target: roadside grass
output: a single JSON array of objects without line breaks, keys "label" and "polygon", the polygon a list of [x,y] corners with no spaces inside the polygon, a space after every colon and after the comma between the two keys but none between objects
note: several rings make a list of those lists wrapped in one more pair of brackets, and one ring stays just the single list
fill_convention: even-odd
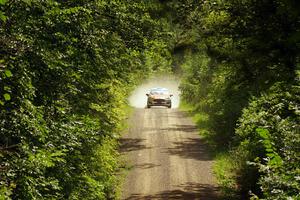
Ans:
[{"label": "roadside grass", "polygon": [[129,172],[133,167],[127,160],[125,156],[120,153],[120,142],[119,140],[123,135],[128,133],[130,126],[130,125],[128,122],[130,118],[131,115],[133,114],[134,108],[132,107],[128,104],[125,104],[122,109],[124,116],[124,118],[121,123],[119,129],[119,137],[117,140],[118,146],[117,144],[118,158],[118,168],[116,176],[117,176],[117,182],[115,191],[116,193],[116,198],[114,199],[121,199],[123,185],[127,176]]},{"label": "roadside grass", "polygon": [[121,125],[120,123],[119,133],[120,131],[120,136],[125,133],[129,126],[128,121],[128,120],[132,114],[134,110],[134,108],[127,104],[122,107],[123,116],[124,116]]},{"label": "roadside grass", "polygon": [[213,167],[213,171],[216,177],[218,185],[220,186],[222,199],[226,200],[231,199],[229,200],[239,199],[237,193],[238,188],[236,182],[236,171],[237,167],[229,152],[218,152],[215,157],[215,162]]},{"label": "roadside grass", "polygon": [[196,107],[188,103],[181,100],[179,108],[182,111],[192,118],[193,121],[197,126],[199,130],[199,135],[206,141],[209,146],[210,152],[214,160],[213,171],[217,180],[218,185],[220,188],[221,195],[221,199],[228,200],[228,199],[233,200],[238,198],[237,192],[238,188],[236,181],[236,178],[238,166],[236,166],[236,162],[232,156],[229,149],[223,147],[219,147],[215,140],[215,136],[212,130],[210,130],[211,125],[209,115],[196,109]]}]

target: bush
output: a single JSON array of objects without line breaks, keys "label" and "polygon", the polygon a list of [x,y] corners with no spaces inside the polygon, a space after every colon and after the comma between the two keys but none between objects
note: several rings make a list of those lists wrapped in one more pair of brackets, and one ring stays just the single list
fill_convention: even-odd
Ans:
[{"label": "bush", "polygon": [[[88,1],[44,1],[22,0],[10,1],[0,0],[0,108],[0,199],[115,199],[116,173],[118,167],[115,141],[120,130],[121,122],[124,118],[124,106],[130,90],[136,82],[156,70],[167,71],[169,61],[168,52],[162,40],[156,38],[161,25],[150,16],[154,2],[132,2],[94,0]],[[159,69],[155,69],[162,60],[166,64]],[[148,62],[145,68],[143,62]]]},{"label": "bush", "polygon": [[300,94],[299,85],[292,85],[288,86],[284,83],[278,83],[271,88],[267,93],[258,98],[254,98],[246,109],[244,109],[242,117],[240,118],[238,127],[236,131],[238,143],[240,144],[235,154],[239,155],[239,163],[242,163],[240,170],[241,174],[240,181],[244,191],[251,190],[258,195],[261,191],[264,199],[295,199],[299,198],[300,190],[299,178],[300,160],[300,128],[299,124],[300,118]]}]

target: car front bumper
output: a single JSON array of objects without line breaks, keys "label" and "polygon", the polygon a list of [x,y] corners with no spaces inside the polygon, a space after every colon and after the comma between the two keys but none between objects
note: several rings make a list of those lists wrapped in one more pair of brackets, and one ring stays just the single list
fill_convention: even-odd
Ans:
[{"label": "car front bumper", "polygon": [[170,106],[171,104],[171,100],[167,99],[151,99],[153,100],[148,100],[148,103],[146,104],[153,106]]}]

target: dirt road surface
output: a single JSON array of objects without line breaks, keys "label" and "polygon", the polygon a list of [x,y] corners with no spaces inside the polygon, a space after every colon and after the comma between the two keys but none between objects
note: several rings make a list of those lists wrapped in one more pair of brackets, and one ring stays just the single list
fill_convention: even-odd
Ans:
[{"label": "dirt road surface", "polygon": [[121,140],[121,152],[132,168],[129,171],[123,187],[121,200],[153,200],[161,199],[165,200],[172,199],[185,199],[190,200],[194,199],[205,200],[214,200],[218,199],[218,191],[212,171],[213,160],[209,155],[207,147],[197,132],[196,128],[192,121],[183,113],[177,109],[170,109],[159,107],[148,109],[137,108],[134,113],[131,119],[131,126],[128,133]]}]

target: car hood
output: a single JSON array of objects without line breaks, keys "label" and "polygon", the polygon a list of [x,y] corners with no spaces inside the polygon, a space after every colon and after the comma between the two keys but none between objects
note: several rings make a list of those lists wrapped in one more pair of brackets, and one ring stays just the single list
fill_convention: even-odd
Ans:
[{"label": "car hood", "polygon": [[156,99],[165,99],[169,98],[169,95],[150,95],[151,98]]}]

